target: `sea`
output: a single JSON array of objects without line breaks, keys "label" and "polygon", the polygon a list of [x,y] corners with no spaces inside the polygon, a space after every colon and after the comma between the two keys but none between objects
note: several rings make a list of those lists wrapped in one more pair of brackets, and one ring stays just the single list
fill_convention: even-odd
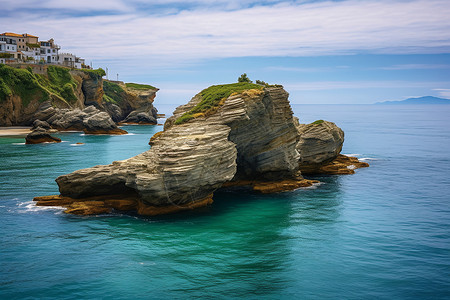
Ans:
[{"label": "sea", "polygon": [[[352,175],[310,177],[322,183],[311,188],[269,195],[240,191],[218,191],[210,207],[186,213],[155,217],[145,217],[129,214],[78,216],[64,214],[60,208],[36,207],[32,201],[35,196],[58,194],[55,177],[80,169],[125,159],[149,149],[148,141],[162,126],[123,126],[130,134],[121,136],[96,136],[73,132],[54,134],[64,141],[58,144],[24,145],[24,137],[0,137],[0,299],[428,299],[450,299],[450,105],[293,105],[294,112],[303,124],[320,119],[333,121],[345,131],[345,141],[342,153],[354,156],[370,164],[369,168],[359,169]],[[170,113],[174,107],[157,105],[161,112]]]}]

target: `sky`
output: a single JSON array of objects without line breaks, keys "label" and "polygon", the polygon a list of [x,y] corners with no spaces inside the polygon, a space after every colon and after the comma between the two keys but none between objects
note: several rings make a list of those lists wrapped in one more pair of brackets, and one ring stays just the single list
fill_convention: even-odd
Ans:
[{"label": "sky", "polygon": [[283,85],[290,94],[292,104],[369,104],[381,101],[397,100],[428,95],[450,99],[450,0],[342,0],[338,1],[218,0],[157,0],[153,1],[135,0],[0,0],[0,32],[28,33],[39,36],[40,40],[54,39],[61,48],[60,52],[70,52],[82,57],[95,68],[108,68],[108,79],[150,84],[160,88],[155,104],[183,104],[199,91],[211,85],[236,82],[240,74],[247,73],[250,78]]}]

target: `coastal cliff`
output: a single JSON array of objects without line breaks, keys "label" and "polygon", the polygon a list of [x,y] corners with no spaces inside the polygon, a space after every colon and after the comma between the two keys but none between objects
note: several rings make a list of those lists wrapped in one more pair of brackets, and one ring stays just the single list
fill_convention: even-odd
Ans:
[{"label": "coastal cliff", "polygon": [[25,69],[15,68],[0,64],[0,126],[31,125],[36,119],[48,121],[42,118],[46,113],[50,113],[49,108],[53,109],[51,115],[47,114],[49,119],[53,114],[77,110],[82,111],[91,105],[105,114],[115,122],[119,122],[125,120],[131,112],[138,111],[147,114],[152,118],[148,124],[156,124],[156,110],[153,106],[153,102],[158,89],[147,85],[115,83],[107,81],[102,78],[105,74],[103,70],[71,69],[55,66],[39,66],[33,67],[29,66]]},{"label": "coastal cliff", "polygon": [[213,86],[204,90],[192,98],[190,102],[177,108],[172,117],[167,120],[163,131],[156,134],[150,141],[151,149],[127,160],[116,161],[109,165],[79,170],[56,178],[61,195],[50,197],[37,197],[38,205],[62,205],[68,207],[68,213],[86,214],[110,211],[119,207],[135,210],[141,215],[154,215],[205,206],[211,203],[213,194],[218,188],[246,185],[252,186],[255,191],[266,192],[277,192],[311,185],[318,181],[307,180],[302,177],[300,171],[301,157],[298,150],[300,138],[297,120],[293,115],[288,99],[288,93],[280,86],[265,86],[248,83]]}]

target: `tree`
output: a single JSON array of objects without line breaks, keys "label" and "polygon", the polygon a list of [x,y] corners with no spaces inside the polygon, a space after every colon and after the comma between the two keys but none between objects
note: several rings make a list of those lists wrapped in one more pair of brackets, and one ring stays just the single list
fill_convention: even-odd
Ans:
[{"label": "tree", "polygon": [[246,73],[242,74],[238,79],[238,82],[243,82],[252,83],[252,82],[248,77]]}]

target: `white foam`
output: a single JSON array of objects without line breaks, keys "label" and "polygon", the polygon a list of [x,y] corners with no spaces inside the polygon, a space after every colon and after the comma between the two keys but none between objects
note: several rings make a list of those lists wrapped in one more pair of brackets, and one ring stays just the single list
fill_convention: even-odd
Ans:
[{"label": "white foam", "polygon": [[32,201],[27,201],[18,204],[19,210],[20,213],[37,212],[39,211],[54,210],[62,211],[66,209],[64,207],[56,206],[36,206],[36,202]]},{"label": "white foam", "polygon": [[357,153],[352,154],[354,153],[350,154],[343,154],[343,155],[348,156],[357,157],[362,155]]},{"label": "white foam", "polygon": [[25,143],[11,143],[14,145],[25,145]]},{"label": "white foam", "polygon": [[302,187],[298,189],[307,190],[312,190],[316,189],[320,186],[326,183],[320,182],[316,183],[313,183],[311,186],[307,187]]},{"label": "white foam", "polygon": [[354,165],[350,165],[346,167],[348,168],[346,169],[352,170],[356,169],[356,166]]},{"label": "white foam", "polygon": [[81,146],[85,144],[83,144],[70,144],[70,146]]},{"label": "white foam", "polygon": [[363,157],[365,158],[359,158],[360,161],[374,161],[379,160],[375,158]]}]

